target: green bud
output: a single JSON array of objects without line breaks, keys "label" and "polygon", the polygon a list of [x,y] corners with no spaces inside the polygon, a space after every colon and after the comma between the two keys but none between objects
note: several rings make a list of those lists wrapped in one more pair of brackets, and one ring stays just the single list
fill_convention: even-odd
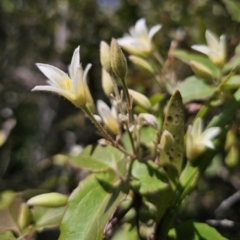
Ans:
[{"label": "green bud", "polygon": [[113,38],[111,42],[111,65],[112,69],[116,76],[123,80],[126,77],[128,69],[127,68],[127,62],[125,57],[121,49],[121,48],[117,42],[116,39]]},{"label": "green bud", "polygon": [[131,55],[130,57],[129,55],[129,60],[135,64],[140,70],[143,70],[152,75],[154,74],[154,70],[150,64],[145,60],[143,58]]},{"label": "green bud", "polygon": [[20,229],[23,229],[29,225],[31,221],[31,214],[29,209],[26,203],[22,203],[20,207],[20,209],[17,222],[18,222],[18,225]]},{"label": "green bud", "polygon": [[110,75],[103,67],[102,70],[102,87],[104,91],[104,93],[108,96],[110,96],[111,93],[113,93],[113,83]]},{"label": "green bud", "polygon": [[143,108],[147,110],[151,110],[152,107],[150,102],[148,98],[144,95],[134,90],[130,89],[128,89],[129,94],[132,96],[134,102]]},{"label": "green bud", "polygon": [[194,73],[201,78],[207,81],[212,81],[213,77],[211,72],[207,67],[200,63],[195,61],[190,61],[190,65]]},{"label": "green bud", "polygon": [[162,150],[167,151],[172,147],[174,143],[174,139],[172,135],[169,131],[165,130],[164,130],[162,134],[160,142],[160,147],[161,145]]},{"label": "green bud", "polygon": [[38,195],[32,198],[27,201],[27,204],[31,206],[51,207],[58,207],[63,206],[67,204],[67,200],[68,200],[67,196],[64,195],[59,193],[46,193],[44,194]]},{"label": "green bud", "polygon": [[102,67],[109,73],[111,72],[111,68],[110,51],[110,47],[106,42],[102,41],[101,40],[100,47],[100,59]]}]

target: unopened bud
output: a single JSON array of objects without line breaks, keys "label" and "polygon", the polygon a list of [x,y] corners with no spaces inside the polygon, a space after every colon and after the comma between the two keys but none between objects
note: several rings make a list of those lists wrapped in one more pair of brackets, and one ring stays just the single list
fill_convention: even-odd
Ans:
[{"label": "unopened bud", "polygon": [[165,130],[164,130],[161,137],[160,144],[162,150],[167,151],[173,146],[174,142],[173,136],[172,135],[169,131]]},{"label": "unopened bud", "polygon": [[139,113],[138,120],[141,127],[142,124],[146,124],[149,125],[155,129],[158,129],[158,122],[155,116],[151,114],[145,113],[141,113],[140,115]]},{"label": "unopened bud", "polygon": [[104,93],[108,96],[110,96],[111,93],[113,93],[113,83],[110,75],[103,67],[102,70],[102,87],[104,91]]},{"label": "unopened bud", "polygon": [[213,77],[212,73],[211,72],[207,67],[200,63],[195,61],[190,61],[190,65],[194,73],[201,78],[208,81],[212,81]]},{"label": "unopened bud", "polygon": [[20,209],[17,222],[18,222],[18,225],[20,229],[23,229],[29,225],[31,221],[31,214],[29,209],[26,203],[21,203]]},{"label": "unopened bud", "polygon": [[127,62],[125,57],[122,51],[120,46],[118,44],[116,40],[116,39],[113,38],[111,42],[111,65],[112,69],[116,76],[123,80],[126,77],[128,69],[127,68]]},{"label": "unopened bud", "polygon": [[107,129],[115,135],[117,135],[119,131],[118,121],[117,120],[113,113],[112,114],[111,110],[106,103],[101,100],[98,100],[97,102],[97,106],[98,112],[107,128]]},{"label": "unopened bud", "polygon": [[101,40],[100,47],[100,59],[102,67],[109,73],[111,72],[111,68],[110,51],[110,47],[106,42],[102,41]]},{"label": "unopened bud", "polygon": [[144,95],[134,90],[130,89],[128,89],[129,93],[132,97],[134,102],[143,108],[147,110],[151,110],[152,107],[150,102],[148,98]]},{"label": "unopened bud", "polygon": [[63,206],[67,204],[67,200],[68,200],[67,196],[64,195],[59,193],[46,193],[44,194],[38,195],[32,198],[27,201],[27,204],[31,206],[51,207],[58,207]]},{"label": "unopened bud", "polygon": [[154,70],[150,64],[145,60],[143,58],[131,55],[130,57],[129,55],[129,60],[135,64],[140,70],[143,70],[151,74],[154,74]]}]

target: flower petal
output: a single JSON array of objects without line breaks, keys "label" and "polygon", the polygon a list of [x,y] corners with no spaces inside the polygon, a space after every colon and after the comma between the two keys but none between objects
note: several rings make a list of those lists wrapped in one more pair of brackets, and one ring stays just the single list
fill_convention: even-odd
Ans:
[{"label": "flower petal", "polygon": [[202,133],[203,129],[203,122],[201,118],[197,118],[193,124],[191,132],[193,139],[196,139],[200,137]]},{"label": "flower petal", "polygon": [[215,147],[212,141],[208,140],[209,141],[205,141],[204,144],[205,146],[211,149],[214,149]]},{"label": "flower petal", "polygon": [[69,70],[70,77],[73,79],[74,77],[75,71],[76,73],[78,66],[79,68],[80,62],[80,46],[78,46],[74,51],[71,62]]},{"label": "flower petal", "polygon": [[146,24],[146,20],[143,18],[142,18],[138,20],[135,25],[135,30],[138,37],[142,36],[146,36],[146,38],[148,34],[148,30]]},{"label": "flower petal", "polygon": [[194,45],[192,46],[191,47],[191,48],[197,51],[207,55],[209,54],[209,47],[208,47],[205,45]]},{"label": "flower petal", "polygon": [[214,50],[218,52],[219,52],[219,41],[215,34],[213,34],[210,30],[206,30],[206,34],[205,35],[207,43],[210,49]]},{"label": "flower petal", "polygon": [[82,106],[86,104],[86,99],[85,84],[83,78],[83,71],[81,65],[79,65],[76,69],[75,73],[74,74],[74,79],[73,77],[71,88],[74,95],[76,99],[76,101],[80,104],[78,105],[82,105]]},{"label": "flower petal", "polygon": [[154,35],[161,29],[162,25],[160,24],[156,24],[158,25],[153,26],[150,30],[148,34],[148,38],[150,42],[151,41]]},{"label": "flower petal", "polygon": [[211,140],[215,137],[221,132],[221,128],[219,127],[211,127],[213,128],[209,128],[207,129],[203,132],[201,137],[203,142],[210,140]]},{"label": "flower petal", "polygon": [[97,106],[98,112],[101,117],[103,121],[107,127],[112,133],[117,134],[118,132],[118,124],[117,119],[115,119],[111,112],[111,110],[106,103],[101,100],[98,100],[97,102]]},{"label": "flower petal", "polygon": [[134,44],[135,40],[135,39],[129,36],[125,36],[127,37],[119,38],[118,37],[117,41],[120,46],[128,46]]},{"label": "flower petal", "polygon": [[87,65],[83,73],[83,79],[86,83],[87,77],[87,75],[89,71],[92,66],[92,64],[87,64]]},{"label": "flower petal", "polygon": [[51,65],[39,63],[36,64],[40,70],[52,83],[60,88],[63,88],[64,90],[65,86],[64,83],[66,79],[69,79],[68,75],[64,72],[58,68],[55,67]]},{"label": "flower petal", "polygon": [[64,97],[70,101],[73,102],[75,100],[74,95],[70,92],[66,90],[56,87],[52,86],[36,86],[31,90],[34,91],[47,91],[58,94],[59,95]]}]

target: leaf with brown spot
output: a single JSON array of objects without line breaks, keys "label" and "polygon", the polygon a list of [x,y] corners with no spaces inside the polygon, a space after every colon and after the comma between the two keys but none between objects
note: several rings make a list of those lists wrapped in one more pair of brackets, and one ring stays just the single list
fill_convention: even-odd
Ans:
[{"label": "leaf with brown spot", "polygon": [[[168,169],[167,165],[171,165],[170,169],[174,169],[171,167],[173,167],[178,171],[173,171],[179,175],[181,171],[184,153],[184,108],[181,95],[179,91],[176,91],[172,96],[168,103],[165,114],[164,122],[163,126],[162,131],[166,130],[172,134],[174,141],[172,146],[171,147],[171,151],[167,153],[163,151],[160,154],[160,163],[166,166],[166,169]],[[173,176],[175,177],[173,178],[178,178],[178,176]]]}]

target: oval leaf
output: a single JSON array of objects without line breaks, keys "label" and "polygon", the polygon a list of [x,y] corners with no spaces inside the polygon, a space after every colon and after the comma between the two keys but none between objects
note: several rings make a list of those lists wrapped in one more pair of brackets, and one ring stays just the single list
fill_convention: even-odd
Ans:
[{"label": "oval leaf", "polygon": [[[74,191],[70,197],[68,203],[68,207],[60,227],[61,232],[59,240],[103,240],[103,233],[105,226],[110,218],[114,210],[119,203],[122,199],[124,195],[120,187],[118,188],[112,189],[108,186],[104,186],[97,178],[94,174],[84,179]],[[106,179],[106,182],[110,181],[110,179]],[[101,176],[101,180],[105,177]]]}]

